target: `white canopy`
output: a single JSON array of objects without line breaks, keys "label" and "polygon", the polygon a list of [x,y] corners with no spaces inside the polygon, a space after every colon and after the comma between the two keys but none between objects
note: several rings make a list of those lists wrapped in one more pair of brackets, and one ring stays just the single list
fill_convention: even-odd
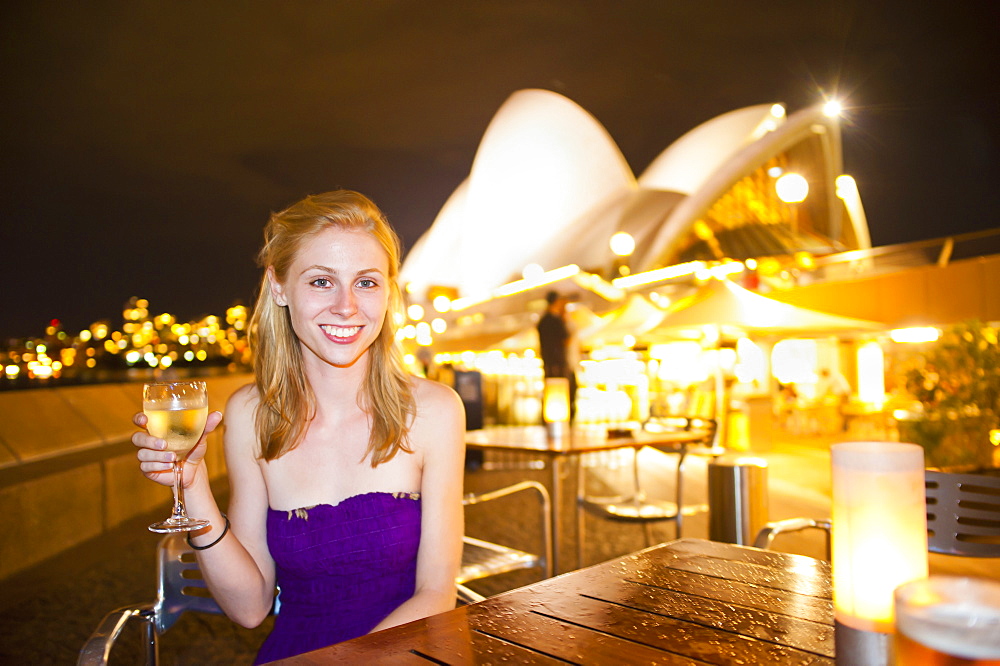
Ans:
[{"label": "white canopy", "polygon": [[583,346],[589,348],[620,344],[626,335],[639,336],[655,328],[663,319],[667,313],[640,294],[632,293],[621,307],[603,316],[588,327],[578,331],[577,336]]},{"label": "white canopy", "polygon": [[679,329],[691,329],[712,326],[760,334],[798,333],[826,334],[871,331],[884,329],[884,325],[872,321],[834,315],[783,303],[752,292],[726,280],[711,280],[693,295],[678,302],[669,310],[656,329],[643,337],[669,337]]}]

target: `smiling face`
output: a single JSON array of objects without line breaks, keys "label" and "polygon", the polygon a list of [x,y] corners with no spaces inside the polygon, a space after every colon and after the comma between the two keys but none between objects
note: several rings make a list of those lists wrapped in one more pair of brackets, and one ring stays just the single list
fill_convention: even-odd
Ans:
[{"label": "smiling face", "polygon": [[330,226],[304,241],[288,270],[284,283],[279,283],[272,268],[267,269],[272,294],[276,304],[288,307],[292,327],[299,340],[307,368],[315,361],[338,367],[350,367],[366,356],[366,352],[379,335],[387,312],[390,291],[389,258],[379,242],[368,232],[348,230]]}]

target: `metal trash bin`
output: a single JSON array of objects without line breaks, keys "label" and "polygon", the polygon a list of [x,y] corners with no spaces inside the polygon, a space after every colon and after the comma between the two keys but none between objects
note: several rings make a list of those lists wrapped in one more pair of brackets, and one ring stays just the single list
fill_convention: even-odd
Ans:
[{"label": "metal trash bin", "polygon": [[768,521],[767,482],[767,461],[754,457],[732,457],[722,456],[708,463],[709,536],[711,540],[744,545],[752,545],[758,532]]}]

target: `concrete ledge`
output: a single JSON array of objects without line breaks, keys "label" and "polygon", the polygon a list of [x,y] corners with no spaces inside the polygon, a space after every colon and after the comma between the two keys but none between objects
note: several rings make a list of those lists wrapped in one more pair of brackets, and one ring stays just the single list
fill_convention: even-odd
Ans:
[{"label": "concrete ledge", "polygon": [[[141,383],[131,383],[0,392],[0,581],[118,526],[136,516],[161,508],[166,513],[173,496],[170,489],[147,481],[139,471],[131,441],[133,415],[141,409]],[[211,410],[222,410],[231,393],[252,380],[252,375],[242,374],[207,378]],[[213,481],[226,477],[222,439],[223,427],[210,434],[206,457]]]},{"label": "concrete ledge", "polygon": [[102,509],[102,473],[100,464],[90,464],[79,468],[64,471],[15,486],[0,489],[0,579],[59,553],[64,549],[99,535],[103,530]]},{"label": "concrete ledge", "polygon": [[64,452],[96,446],[103,442],[101,435],[84,414],[76,409],[61,396],[59,390],[35,389],[0,393],[0,440],[14,457],[8,464],[17,463],[60,454]]}]

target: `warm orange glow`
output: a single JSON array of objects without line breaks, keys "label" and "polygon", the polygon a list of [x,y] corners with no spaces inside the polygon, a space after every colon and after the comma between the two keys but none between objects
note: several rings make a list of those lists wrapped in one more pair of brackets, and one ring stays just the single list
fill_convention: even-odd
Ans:
[{"label": "warm orange glow", "polygon": [[704,262],[698,261],[694,261],[618,278],[612,281],[613,286],[620,288],[627,288],[688,275],[692,275],[705,266]]},{"label": "warm orange glow", "polygon": [[547,423],[564,423],[568,421],[570,416],[569,393],[569,380],[562,377],[551,377],[545,379],[545,386],[543,404],[544,418]]},{"label": "warm orange glow", "polygon": [[772,276],[777,274],[781,269],[781,263],[776,259],[772,257],[766,257],[758,261],[758,271],[765,276]]},{"label": "warm orange glow", "polygon": [[890,442],[848,442],[831,445],[833,491],[832,526],[834,603],[837,620],[850,627],[864,631],[891,632],[893,621],[893,590],[905,582],[928,576],[926,509],[923,450],[919,445]]},{"label": "warm orange glow", "polygon": [[815,268],[815,257],[809,252],[802,251],[794,253],[794,259],[797,266],[802,269],[809,270]]},{"label": "warm orange glow", "polygon": [[860,346],[857,351],[858,375],[858,395],[861,402],[868,404],[880,405],[885,401],[884,356],[881,346],[876,342],[869,342]]}]

